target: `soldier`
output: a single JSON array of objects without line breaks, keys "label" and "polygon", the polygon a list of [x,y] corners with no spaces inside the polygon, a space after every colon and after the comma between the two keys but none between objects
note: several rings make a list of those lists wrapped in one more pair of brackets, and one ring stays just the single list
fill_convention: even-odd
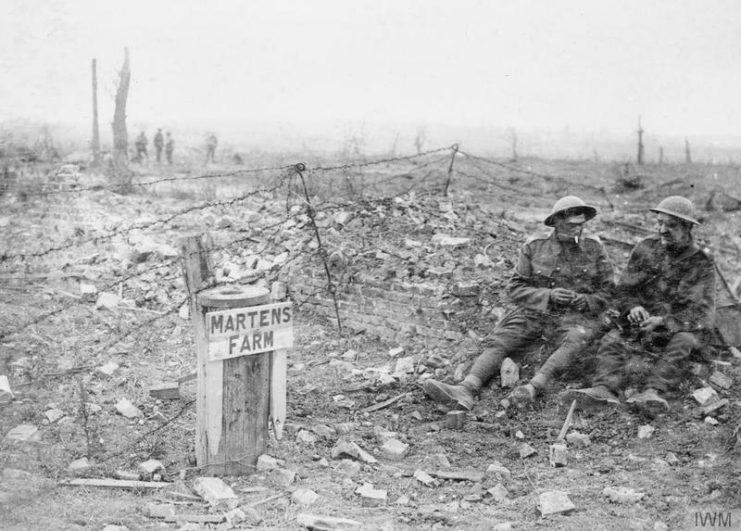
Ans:
[{"label": "soldier", "polygon": [[136,154],[134,160],[137,162],[141,162],[145,156],[148,160],[148,156],[147,147],[148,141],[145,134],[142,130],[135,141]]},{"label": "soldier", "polygon": [[655,208],[658,233],[639,242],[632,251],[627,265],[618,282],[616,298],[622,311],[622,326],[610,332],[602,339],[597,355],[597,367],[591,388],[572,390],[564,396],[584,402],[620,404],[618,394],[625,390],[626,402],[652,414],[665,410],[670,406],[662,395],[679,386],[686,359],[710,337],[714,324],[715,300],[715,266],[712,258],[697,246],[692,235],[692,227],[701,223],[696,219],[694,204],[684,197],[672,196],[661,201]]},{"label": "soldier", "polygon": [[156,151],[156,162],[159,164],[161,160],[162,151],[164,146],[164,140],[161,127],[155,135],[153,139],[153,143],[155,147]]},{"label": "soldier", "polygon": [[544,224],[554,229],[549,235],[531,237],[521,248],[518,263],[507,287],[509,298],[518,306],[503,317],[485,341],[485,348],[475,361],[469,373],[459,385],[450,385],[431,379],[424,381],[424,391],[436,402],[454,404],[465,410],[471,409],[476,395],[484,384],[498,371],[504,358],[519,356],[525,348],[545,334],[557,340],[558,347],[527,384],[516,387],[510,396],[517,406],[531,401],[544,390],[556,370],[564,368],[572,362],[574,356],[590,342],[599,327],[599,315],[606,306],[608,291],[613,288],[613,270],[605,249],[597,239],[582,236],[584,224],[596,216],[597,210],[573,195],[558,199]]},{"label": "soldier", "polygon": [[207,135],[206,140],[206,148],[207,150],[205,163],[211,162],[215,162],[215,154],[216,148],[218,144],[218,140],[215,134],[212,132]]},{"label": "soldier", "polygon": [[165,151],[168,164],[173,164],[174,141],[169,130],[166,134]]}]

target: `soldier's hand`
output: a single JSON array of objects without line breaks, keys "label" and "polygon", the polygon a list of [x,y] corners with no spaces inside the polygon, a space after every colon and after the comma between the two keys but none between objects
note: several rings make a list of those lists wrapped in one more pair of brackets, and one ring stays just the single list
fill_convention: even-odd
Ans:
[{"label": "soldier's hand", "polygon": [[663,317],[655,316],[651,316],[641,322],[640,327],[642,331],[647,332],[653,332],[655,329],[664,324],[664,320]]},{"label": "soldier's hand", "polygon": [[586,296],[584,294],[576,293],[570,304],[573,307],[580,312],[585,312],[588,308],[588,304]]},{"label": "soldier's hand", "polygon": [[631,309],[628,315],[628,319],[631,324],[639,324],[643,322],[651,316],[642,306],[638,306]]},{"label": "soldier's hand", "polygon": [[555,288],[551,290],[550,296],[550,300],[554,303],[560,305],[567,305],[571,303],[573,299],[576,294],[572,291],[567,289],[561,288]]}]

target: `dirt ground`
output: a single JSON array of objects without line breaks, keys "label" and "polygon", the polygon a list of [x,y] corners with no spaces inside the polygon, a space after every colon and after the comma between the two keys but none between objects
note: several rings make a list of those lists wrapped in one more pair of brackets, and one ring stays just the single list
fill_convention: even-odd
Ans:
[{"label": "dirt ground", "polygon": [[[720,342],[709,350],[708,359],[697,359],[667,413],[652,419],[624,407],[576,411],[571,430],[589,436],[589,444],[569,443],[567,465],[552,467],[548,455],[569,410],[557,397],[564,388],[588,384],[589,352],[531,408],[505,410],[500,403],[507,393],[494,380],[458,429],[446,426],[446,409],[428,401],[422,393],[421,382],[432,375],[452,381],[472,360],[497,313],[487,306],[464,325],[464,341],[388,341],[351,329],[340,337],[333,319],[311,313],[297,301],[296,346],[289,354],[287,427],[283,440],[270,439],[266,453],[278,460],[277,469],[263,469],[250,476],[221,478],[235,491],[240,514],[212,506],[194,494],[193,483],[199,474],[194,454],[196,417],[194,381],[183,383],[178,400],[155,399],[147,393],[152,384],[192,374],[196,361],[190,322],[180,313],[186,295],[178,260],[163,248],[134,262],[129,250],[137,244],[130,230],[115,238],[99,238],[123,225],[140,224],[144,233],[174,246],[177,238],[207,228],[238,238],[250,226],[261,226],[250,250],[225,248],[214,259],[235,268],[260,252],[275,258],[284,249],[310,248],[310,226],[274,231],[291,199],[266,192],[239,204],[191,211],[166,224],[153,223],[199,201],[192,194],[158,189],[123,196],[102,189],[61,197],[3,198],[0,286],[0,373],[8,376],[15,400],[0,406],[0,528],[5,529],[303,529],[301,513],[352,519],[363,529],[692,529],[695,513],[734,511],[741,519],[741,445],[738,441],[741,360]],[[739,197],[737,168],[702,166],[655,167],[630,174],[643,181],[639,189],[619,187],[622,166],[586,162],[520,161],[517,172],[476,159],[462,159],[449,198],[456,216],[443,216],[436,209],[446,166],[423,177],[417,196],[377,185],[387,195],[403,193],[406,209],[391,201],[370,204],[350,199],[340,207],[362,213],[378,231],[363,237],[365,248],[401,249],[403,237],[422,239],[438,230],[473,238],[479,251],[492,242],[485,234],[499,234],[488,254],[502,259],[485,269],[460,268],[448,281],[469,278],[498,289],[519,245],[537,226],[558,194],[577,193],[602,209],[593,231],[602,236],[618,269],[624,265],[630,246],[652,227],[647,208],[666,195],[685,193],[703,207],[716,189]],[[722,271],[731,283],[741,277],[738,252],[741,241],[735,213],[701,210],[706,222],[698,238],[714,249]],[[165,488],[113,489],[64,485],[71,478],[117,478],[122,471],[137,476],[140,464],[155,458],[165,467],[157,473]],[[730,389],[716,388],[729,405],[709,415],[701,414],[691,392],[706,385],[715,370],[732,379]],[[136,304],[104,311],[80,296],[80,284],[108,286]],[[411,275],[426,275],[439,264],[469,262],[477,250],[466,249],[449,256],[419,256]],[[569,512],[543,517],[538,507],[541,493],[565,492],[574,506]],[[358,232],[327,231],[324,243],[352,250],[358,267],[363,265]],[[529,377],[549,350],[535,346],[522,363],[521,378]],[[375,507],[356,491],[367,484],[386,493],[385,502]],[[391,438],[409,446],[406,455],[390,459],[380,448]],[[368,453],[366,459],[336,454],[340,442],[353,442]],[[117,412],[116,405],[124,398],[134,403],[141,415],[130,419]],[[7,436],[20,425],[32,425],[39,430],[29,441]],[[392,175],[412,171],[390,163],[377,172]],[[412,370],[395,373],[400,359],[413,358]],[[69,464],[86,456],[90,464],[74,473]],[[340,183],[353,177],[346,169],[330,174]],[[305,488],[319,495],[312,503],[302,503]],[[268,283],[278,277],[274,267],[259,278]],[[108,375],[99,369],[110,361],[118,366]],[[396,397],[389,406],[363,411]],[[525,458],[522,446],[529,445],[535,452]],[[212,200],[227,191],[208,190]],[[327,212],[338,208],[325,198]],[[382,267],[393,270],[395,257]]]}]

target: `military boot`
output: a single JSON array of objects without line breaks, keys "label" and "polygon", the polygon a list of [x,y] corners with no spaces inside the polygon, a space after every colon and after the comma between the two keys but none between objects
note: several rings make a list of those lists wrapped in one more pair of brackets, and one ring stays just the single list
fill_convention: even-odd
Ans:
[{"label": "military boot", "polygon": [[663,398],[662,398],[656,390],[652,388],[646,388],[643,392],[635,394],[626,400],[626,403],[631,404],[650,414],[656,415],[669,410],[669,403]]},{"label": "military boot", "polygon": [[528,383],[528,384],[518,386],[513,389],[508,398],[516,407],[521,408],[531,403],[535,400],[537,393],[537,389],[532,384]]},{"label": "military boot", "polygon": [[423,387],[425,393],[434,401],[443,404],[452,405],[456,405],[458,409],[471,410],[475,400],[474,392],[468,387],[464,385],[452,385],[443,383],[433,379],[429,379],[424,382]]}]

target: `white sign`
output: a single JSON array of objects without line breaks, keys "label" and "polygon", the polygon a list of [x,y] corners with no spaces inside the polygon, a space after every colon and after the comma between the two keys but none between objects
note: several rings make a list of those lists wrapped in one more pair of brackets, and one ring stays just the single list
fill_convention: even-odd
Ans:
[{"label": "white sign", "polygon": [[208,341],[208,359],[214,361],[260,353],[275,350],[293,347],[293,318],[291,302],[273,304],[212,312],[206,313],[206,330]]}]

